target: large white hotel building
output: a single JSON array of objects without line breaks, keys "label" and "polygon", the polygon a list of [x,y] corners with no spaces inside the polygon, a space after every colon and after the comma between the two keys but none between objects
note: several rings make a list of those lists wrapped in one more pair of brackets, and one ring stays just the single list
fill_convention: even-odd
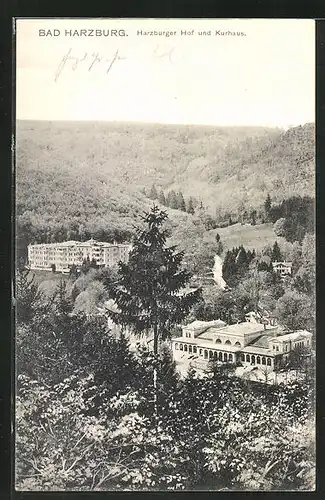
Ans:
[{"label": "large white hotel building", "polygon": [[67,273],[73,265],[80,267],[83,263],[85,259],[94,260],[99,267],[111,267],[120,261],[127,262],[131,246],[130,244],[121,244],[101,242],[92,239],[84,242],[70,241],[60,243],[40,244],[32,244],[28,246],[28,268],[32,270],[54,270],[60,272]]}]

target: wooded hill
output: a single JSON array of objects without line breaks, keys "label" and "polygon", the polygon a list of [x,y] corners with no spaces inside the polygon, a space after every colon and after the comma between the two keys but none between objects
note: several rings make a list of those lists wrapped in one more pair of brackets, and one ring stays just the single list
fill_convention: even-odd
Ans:
[{"label": "wooded hill", "polygon": [[[201,201],[212,215],[237,214],[244,210],[257,209],[262,206],[267,194],[276,202],[293,195],[314,195],[314,124],[308,124],[287,130],[247,127],[186,126],[147,124],[56,122],[22,122],[17,123],[17,155],[16,159],[17,201],[16,213],[21,235],[25,235],[28,240],[47,241],[71,238],[82,239],[92,235],[100,239],[127,239],[135,224],[139,223],[139,215],[153,204],[140,190],[149,190],[154,183],[157,189],[182,191],[186,200],[190,195]],[[193,216],[180,211],[167,209],[173,226],[190,222]]]}]

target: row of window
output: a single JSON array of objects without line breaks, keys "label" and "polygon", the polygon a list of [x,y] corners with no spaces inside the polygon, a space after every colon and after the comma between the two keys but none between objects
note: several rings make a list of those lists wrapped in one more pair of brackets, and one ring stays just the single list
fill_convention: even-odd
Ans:
[{"label": "row of window", "polygon": [[[241,347],[241,343],[238,341],[237,340],[234,344],[234,346],[239,347]],[[185,337],[190,338],[191,338],[191,333],[189,332],[185,332]],[[227,339],[224,343],[226,345],[232,345],[231,341]],[[216,339],[215,343],[220,344],[222,344],[222,340],[219,338],[217,339]]]},{"label": "row of window", "polygon": [[205,349],[201,348],[197,348],[197,346],[194,346],[185,344],[181,344],[175,343],[175,349],[187,352],[190,354],[196,354],[198,353],[199,355],[204,357],[204,359],[213,359],[221,361],[227,361],[231,362],[234,361],[232,353],[224,353]]},{"label": "row of window", "polygon": [[[204,359],[213,359],[221,361],[226,361],[233,362],[233,353],[224,353],[205,349],[201,348],[197,348],[197,346],[187,345],[188,344],[175,343],[175,350],[180,350],[186,352],[190,354],[198,354],[204,357]],[[271,358],[264,357],[242,353],[240,357],[241,361],[250,363],[255,364],[271,366]]]},{"label": "row of window", "polygon": [[240,356],[241,361],[248,362],[252,364],[260,364],[264,365],[271,366],[271,358],[267,358],[263,356],[258,356],[246,354],[241,354],[241,358]]},{"label": "row of window", "polygon": [[[239,347],[241,347],[241,343],[238,341],[237,340],[234,344],[234,346]],[[227,339],[225,342],[225,345],[232,345],[231,341]],[[219,337],[217,340],[216,338],[216,343],[219,344],[223,343],[222,342],[222,341]]]}]

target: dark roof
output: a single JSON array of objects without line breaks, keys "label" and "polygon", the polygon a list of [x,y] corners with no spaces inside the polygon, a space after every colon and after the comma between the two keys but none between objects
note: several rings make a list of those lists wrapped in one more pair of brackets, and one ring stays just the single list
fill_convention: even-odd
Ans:
[{"label": "dark roof", "polygon": [[269,347],[269,343],[270,335],[262,335],[257,338],[250,343],[250,346],[254,346],[258,347],[267,348]]}]

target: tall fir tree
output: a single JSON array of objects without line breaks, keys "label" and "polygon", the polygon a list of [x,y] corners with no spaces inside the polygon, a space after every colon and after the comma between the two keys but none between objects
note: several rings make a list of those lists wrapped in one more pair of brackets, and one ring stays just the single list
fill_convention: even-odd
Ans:
[{"label": "tall fir tree", "polygon": [[222,267],[222,275],[227,284],[232,285],[236,276],[237,268],[235,260],[235,256],[233,252],[228,250],[225,256]]},{"label": "tall fir tree", "polygon": [[158,199],[159,203],[165,206],[166,206],[166,200],[165,195],[163,190],[161,189],[159,194],[159,198]]},{"label": "tall fir tree", "polygon": [[181,191],[177,193],[177,203],[178,209],[182,211],[186,211],[186,207],[183,195]]},{"label": "tall fir tree", "polygon": [[167,204],[170,208],[174,209],[178,209],[178,202],[176,194],[174,190],[171,190],[168,194],[167,200]]},{"label": "tall fir tree", "polygon": [[149,195],[150,199],[155,200],[158,198],[158,194],[155,186],[154,183],[151,188],[150,193]]},{"label": "tall fir tree", "polygon": [[281,262],[283,258],[278,244],[276,240],[273,246],[271,257],[272,262]]},{"label": "tall fir tree", "polygon": [[194,210],[193,200],[192,197],[190,197],[187,204],[187,211],[186,209],[187,213],[188,213],[193,215],[195,211]]},{"label": "tall fir tree", "polygon": [[[150,212],[145,214],[142,218],[145,226],[144,230],[138,229],[129,258],[128,263],[119,262],[118,278],[117,282],[108,288],[108,295],[116,303],[117,311],[109,310],[108,314],[115,323],[128,328],[139,334],[144,332],[153,334],[153,350],[155,358],[157,358],[160,341],[170,338],[173,327],[181,322],[187,316],[194,305],[201,297],[201,289],[184,295],[179,293],[188,283],[191,276],[189,272],[181,269],[183,252],[177,252],[175,246],[171,247],[166,246],[168,231],[162,227],[168,216],[166,212],[160,211],[158,207],[154,205]],[[158,401],[157,366],[155,365],[153,371],[154,405],[155,425],[158,430]]]},{"label": "tall fir tree", "polygon": [[271,198],[269,193],[268,192],[266,199],[264,203],[264,209],[266,216],[267,220],[268,220],[270,213],[272,205],[272,203]]},{"label": "tall fir tree", "polygon": [[110,298],[115,301],[118,311],[110,311],[109,314],[113,321],[138,333],[145,332],[152,332],[154,337],[154,353],[157,354],[159,342],[169,337],[172,327],[181,322],[187,315],[194,304],[198,301],[201,294],[201,289],[183,296],[179,295],[179,291],[187,285],[191,276],[189,272],[181,269],[183,252],[177,252],[175,246],[166,248],[167,230],[162,227],[168,216],[166,212],[160,210],[154,205],[150,212],[142,216],[145,226],[144,230],[139,229],[134,240],[128,263],[119,262],[117,283],[107,289]]}]

